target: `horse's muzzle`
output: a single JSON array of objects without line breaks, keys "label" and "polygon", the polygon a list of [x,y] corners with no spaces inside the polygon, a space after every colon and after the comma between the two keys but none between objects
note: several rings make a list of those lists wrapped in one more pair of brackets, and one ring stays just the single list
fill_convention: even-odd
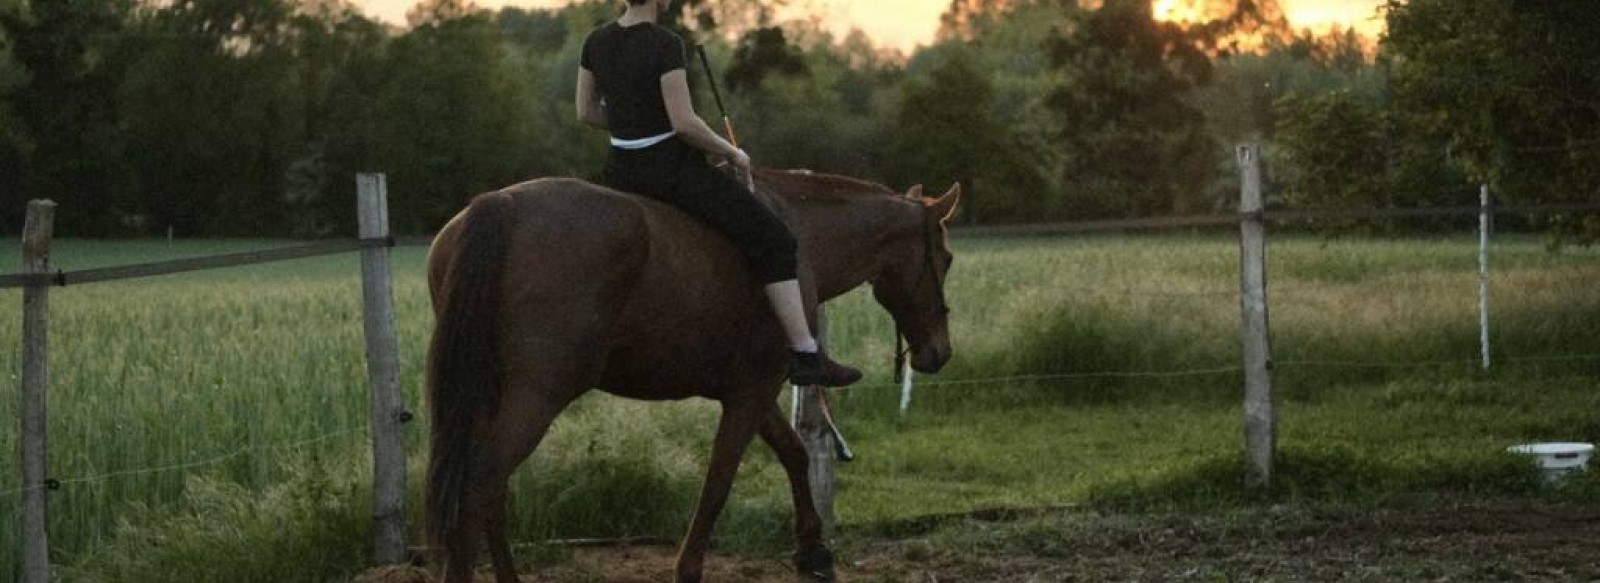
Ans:
[{"label": "horse's muzzle", "polygon": [[940,344],[923,347],[914,350],[910,366],[919,373],[932,374],[938,373],[950,358],[952,352],[948,344]]}]

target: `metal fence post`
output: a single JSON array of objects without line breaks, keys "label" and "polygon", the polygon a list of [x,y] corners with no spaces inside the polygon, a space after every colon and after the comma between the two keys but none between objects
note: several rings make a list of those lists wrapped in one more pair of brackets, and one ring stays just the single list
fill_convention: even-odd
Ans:
[{"label": "metal fence post", "polygon": [[1266,259],[1265,225],[1261,213],[1263,209],[1260,166],[1259,145],[1249,144],[1238,147],[1237,154],[1241,172],[1240,232],[1241,254],[1241,295],[1243,362],[1245,380],[1244,428],[1248,465],[1246,484],[1251,487],[1264,487],[1271,484],[1275,449],[1275,423],[1272,392],[1272,364],[1265,265]]},{"label": "metal fence post", "polygon": [[[48,476],[47,417],[47,395],[49,384],[48,341],[48,306],[49,284],[31,283],[24,288],[23,355],[23,378],[21,412],[21,483],[23,488],[22,529],[24,544],[22,583],[47,583],[50,579],[48,532],[48,500],[51,481]],[[49,258],[53,236],[53,220],[56,203],[46,200],[33,200],[28,204],[22,240],[24,272],[31,275],[49,273]]]},{"label": "metal fence post", "polygon": [[[793,424],[805,445],[809,459],[808,468],[809,482],[814,503],[823,523],[824,533],[832,533],[835,522],[833,506],[834,496],[834,447],[833,438],[821,411],[817,392],[824,390],[820,387],[808,387],[794,386]],[[825,344],[828,327],[824,307],[819,305],[817,309],[818,330],[817,335],[818,342]]]},{"label": "metal fence post", "polygon": [[[369,409],[374,461],[374,561],[379,564],[395,564],[405,561],[406,543],[404,504],[406,465],[403,425],[409,420],[399,386],[398,354],[388,245],[369,245],[361,251],[364,309],[364,327],[369,386]],[[385,174],[359,174],[357,178],[361,238],[369,242],[389,237]]]}]

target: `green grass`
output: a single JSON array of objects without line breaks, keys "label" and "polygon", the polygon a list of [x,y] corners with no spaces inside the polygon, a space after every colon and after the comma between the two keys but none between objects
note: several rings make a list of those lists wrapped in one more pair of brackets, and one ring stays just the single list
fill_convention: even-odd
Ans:
[{"label": "green grass", "polygon": [[[339,580],[365,565],[370,497],[358,259],[342,256],[52,290],[51,474],[68,482],[51,498],[53,558],[76,580],[148,581],[183,573],[199,581]],[[920,516],[994,507],[1084,503],[1115,509],[1249,504],[1264,495],[1241,491],[1240,376],[1232,371],[1165,377],[1092,377],[1086,373],[1202,371],[1238,367],[1237,253],[1232,238],[1183,236],[955,241],[958,261],[949,281],[955,358],[939,378],[921,378],[909,416],[900,417],[889,375],[894,342],[891,323],[864,291],[841,298],[828,308],[834,351],[870,371],[862,387],[838,395],[836,406],[861,460],[840,467],[837,515],[848,526],[864,528]],[[1570,249],[1550,255],[1534,240],[1500,243],[1494,252],[1494,339],[1500,368],[1488,376],[1478,371],[1475,242],[1463,239],[1322,241],[1275,239],[1269,260],[1281,451],[1279,485],[1266,499],[1374,503],[1417,495],[1547,496],[1527,464],[1501,453],[1506,445],[1527,440],[1600,441],[1600,359],[1538,361],[1519,358],[1600,354],[1600,249]],[[586,397],[559,419],[541,449],[518,474],[513,534],[521,539],[648,534],[678,537],[692,508],[715,423],[715,406],[701,401],[648,405],[596,394]],[[765,448],[754,447],[721,524],[723,547],[769,553],[786,545],[789,500],[782,471]],[[395,294],[407,401],[420,411],[420,365],[431,321],[422,276],[423,249],[396,252]],[[276,242],[236,241],[199,243],[63,241],[57,244],[53,266],[70,269],[260,248]],[[0,517],[15,525],[17,349],[0,352],[7,380],[0,392]],[[19,345],[20,292],[0,292],[0,343]],[[411,512],[418,506],[425,421],[411,426]],[[0,528],[0,565],[18,564],[19,532]]]}]

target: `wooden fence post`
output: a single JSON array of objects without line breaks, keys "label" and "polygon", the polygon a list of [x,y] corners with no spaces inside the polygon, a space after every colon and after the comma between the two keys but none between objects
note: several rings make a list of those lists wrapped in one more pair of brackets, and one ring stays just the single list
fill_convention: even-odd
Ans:
[{"label": "wooden fence post", "polygon": [[1490,317],[1489,296],[1489,240],[1492,227],[1492,213],[1489,186],[1485,183],[1480,190],[1480,237],[1479,260],[1480,272],[1479,282],[1481,355],[1482,367],[1485,372],[1489,372],[1491,368],[1491,359],[1489,321]]},{"label": "wooden fence post", "polygon": [[[814,386],[806,387],[794,386],[793,424],[805,444],[809,459],[809,482],[814,503],[822,520],[824,533],[832,533],[835,522],[833,507],[834,495],[834,445],[833,438],[821,411],[818,392],[825,389]],[[819,343],[826,343],[827,323],[824,307],[819,305],[817,309],[818,330],[817,337]]]},{"label": "wooden fence post", "polygon": [[1244,427],[1248,465],[1246,484],[1250,487],[1264,487],[1271,484],[1275,449],[1275,423],[1272,392],[1272,364],[1265,267],[1266,259],[1265,225],[1261,213],[1263,209],[1259,149],[1257,144],[1238,146],[1237,155],[1241,171],[1240,231],[1241,235],[1241,294],[1243,362],[1245,380]]},{"label": "wooden fence post", "polygon": [[[402,428],[411,415],[405,409],[399,385],[398,352],[393,304],[389,246],[366,246],[361,254],[364,308],[364,327],[369,385],[369,410],[374,461],[374,560],[379,564],[395,564],[405,561],[406,543],[404,500],[406,478],[405,436]],[[389,237],[385,174],[359,174],[357,178],[361,238],[368,241]]]},{"label": "wooden fence post", "polygon": [[[51,482],[48,476],[47,455],[47,395],[49,383],[48,344],[48,284],[30,284],[24,288],[23,355],[23,378],[21,412],[21,484],[23,488],[22,529],[24,544],[22,583],[47,583],[50,579],[48,536],[48,500]],[[33,200],[28,204],[22,240],[24,272],[28,274],[48,274],[50,253],[53,236],[53,220],[56,203],[46,200]]]}]

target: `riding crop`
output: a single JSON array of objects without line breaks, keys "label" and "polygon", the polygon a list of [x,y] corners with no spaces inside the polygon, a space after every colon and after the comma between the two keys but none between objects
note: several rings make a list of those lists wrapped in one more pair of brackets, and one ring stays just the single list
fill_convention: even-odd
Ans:
[{"label": "riding crop", "polygon": [[725,132],[728,139],[734,146],[738,148],[738,141],[729,115],[719,91],[715,75],[710,65],[704,44],[696,46],[699,57],[706,72],[707,78],[724,123]]},{"label": "riding crop", "polygon": [[[819,407],[824,422],[832,435],[836,459],[843,461],[853,461],[854,457],[835,421],[825,393],[826,389],[819,387],[816,391]],[[734,146],[738,148],[738,141],[731,120],[720,93],[713,70],[710,64],[704,45],[697,45],[696,48],[721,115],[727,137]],[[746,177],[748,181],[746,186],[754,190],[753,177]],[[801,390],[798,386],[794,390]]]}]

